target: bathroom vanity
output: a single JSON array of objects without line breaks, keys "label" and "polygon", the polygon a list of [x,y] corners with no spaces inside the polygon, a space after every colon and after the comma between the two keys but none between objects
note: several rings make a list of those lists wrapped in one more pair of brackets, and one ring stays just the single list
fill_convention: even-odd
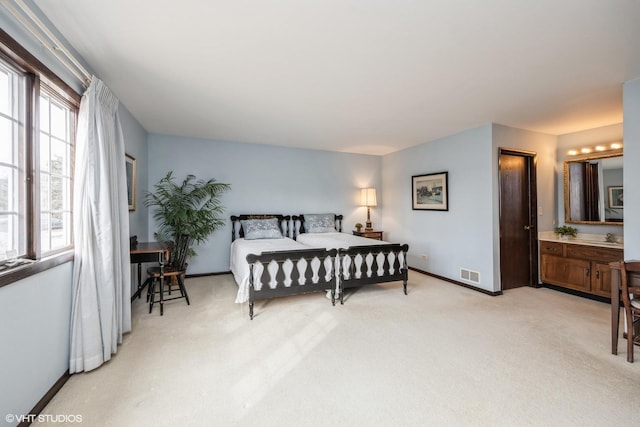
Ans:
[{"label": "bathroom vanity", "polygon": [[623,243],[606,242],[605,236],[597,235],[579,235],[576,239],[565,240],[559,239],[554,233],[540,233],[539,239],[541,279],[543,283],[554,285],[602,297],[611,298],[611,270],[608,263],[623,260]]}]

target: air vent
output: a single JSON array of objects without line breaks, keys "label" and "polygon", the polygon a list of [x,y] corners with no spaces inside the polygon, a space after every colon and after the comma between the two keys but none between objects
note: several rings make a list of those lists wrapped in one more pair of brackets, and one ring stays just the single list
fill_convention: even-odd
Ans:
[{"label": "air vent", "polygon": [[476,271],[468,270],[470,269],[461,268],[460,271],[460,278],[463,280],[471,282],[476,284],[480,284],[480,273]]}]

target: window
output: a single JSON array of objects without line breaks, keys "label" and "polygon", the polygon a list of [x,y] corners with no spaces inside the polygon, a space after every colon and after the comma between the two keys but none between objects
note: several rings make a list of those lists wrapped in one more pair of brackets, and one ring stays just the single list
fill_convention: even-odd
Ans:
[{"label": "window", "polygon": [[0,61],[0,138],[1,142],[0,153],[0,258],[13,258],[26,255],[26,223],[25,219],[26,205],[26,166],[24,137],[26,105],[25,77],[16,70]]},{"label": "window", "polygon": [[39,98],[40,133],[39,140],[39,151],[40,229],[40,244],[42,253],[67,247],[72,243],[71,213],[73,138],[75,128],[74,111],[71,107],[55,99],[46,88],[41,87],[41,94]]},{"label": "window", "polygon": [[5,35],[0,34],[4,37],[0,46],[0,275],[13,260],[38,260],[72,248],[72,202],[74,143],[79,96],[38,61],[13,41],[8,46]]}]

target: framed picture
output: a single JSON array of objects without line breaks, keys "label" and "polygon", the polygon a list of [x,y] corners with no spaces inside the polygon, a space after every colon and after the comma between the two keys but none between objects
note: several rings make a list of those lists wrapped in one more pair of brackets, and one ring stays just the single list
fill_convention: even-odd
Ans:
[{"label": "framed picture", "polygon": [[448,172],[441,172],[430,174],[412,176],[412,209],[417,210],[433,210],[448,211]]},{"label": "framed picture", "polygon": [[609,208],[623,209],[623,186],[608,186],[608,202]]},{"label": "framed picture", "polygon": [[135,158],[125,153],[126,165],[127,193],[128,204],[129,206],[129,211],[135,211],[136,195],[136,162]]}]

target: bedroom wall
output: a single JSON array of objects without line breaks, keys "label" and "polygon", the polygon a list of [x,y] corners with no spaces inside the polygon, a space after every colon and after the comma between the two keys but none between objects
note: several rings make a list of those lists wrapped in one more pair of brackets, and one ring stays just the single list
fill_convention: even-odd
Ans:
[{"label": "bedroom wall", "polygon": [[624,255],[626,260],[640,259],[640,185],[640,168],[636,165],[640,164],[640,79],[625,82],[623,89],[624,131],[624,168],[623,175],[625,188],[624,197],[625,222],[624,231],[624,239],[625,245]]},{"label": "bedroom wall", "polygon": [[[353,230],[355,222],[365,222],[367,209],[358,205],[359,188],[372,186],[381,189],[381,160],[379,156],[362,155],[244,143],[233,143],[175,136],[150,134],[148,145],[149,161],[148,184],[150,188],[169,171],[174,171],[174,175],[180,182],[189,174],[194,174],[199,179],[214,178],[218,181],[231,184],[231,191],[222,196],[222,202],[226,209],[224,216],[227,220],[231,214],[259,213],[279,213],[286,214],[309,213],[338,213],[344,215],[343,231]],[[215,232],[209,239],[207,243],[195,248],[198,256],[189,261],[189,274],[229,271],[229,255],[231,226],[228,220],[225,227]],[[371,213],[374,227],[379,226],[384,205],[373,208]],[[155,224],[149,211],[149,236],[153,236]]]},{"label": "bedroom wall", "polygon": [[[408,262],[410,266],[447,278],[458,280],[461,266],[480,273],[480,288],[494,291],[493,251],[492,162],[492,125],[486,124],[466,131],[384,156],[382,161],[383,211],[382,227],[385,231],[388,240],[408,243],[410,247]],[[432,211],[412,210],[411,186],[412,176],[439,172],[448,171],[449,199],[449,211]],[[421,257],[422,253],[427,256],[426,261]]]},{"label": "bedroom wall", "polygon": [[148,135],[146,131],[129,112],[123,104],[120,105],[118,110],[124,135],[126,153],[130,155],[136,159],[136,206],[135,211],[129,211],[129,221],[130,235],[137,235],[139,241],[148,241],[151,236],[148,235],[148,210],[144,205],[143,201],[144,189],[148,188],[148,166],[147,153]]},{"label": "bedroom wall", "polygon": [[[457,134],[384,156],[382,169],[384,198],[383,227],[391,240],[407,242],[410,246],[409,265],[416,268],[490,291],[500,291],[498,148],[502,147],[537,152],[537,176],[538,206],[542,208],[543,215],[538,218],[540,230],[551,230],[555,219],[555,193],[556,137],[495,124],[487,124]],[[411,209],[411,176],[434,172],[449,171],[449,212],[425,211],[415,211]],[[466,268],[480,273],[480,284],[476,285],[460,278],[460,268]],[[426,260],[421,257],[427,255]]]}]

